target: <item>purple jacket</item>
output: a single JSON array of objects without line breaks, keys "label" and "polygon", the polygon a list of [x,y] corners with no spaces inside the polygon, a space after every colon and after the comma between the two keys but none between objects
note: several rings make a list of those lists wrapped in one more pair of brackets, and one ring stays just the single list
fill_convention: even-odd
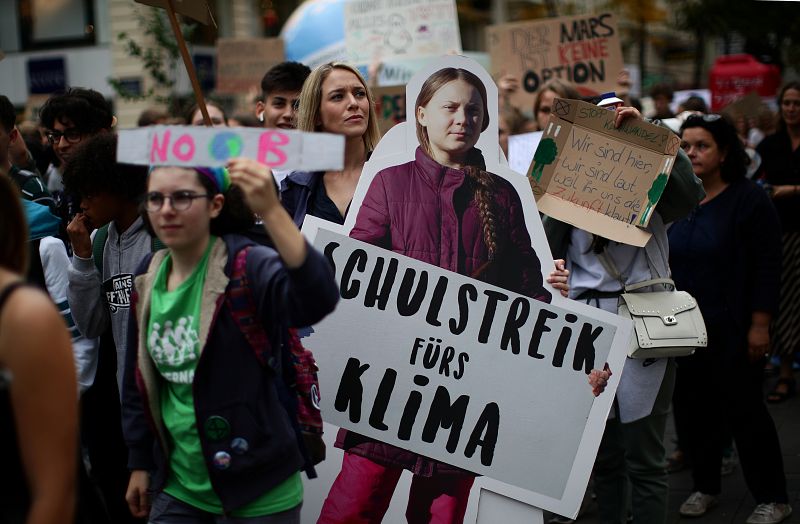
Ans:
[{"label": "purple jacket", "polygon": [[[489,253],[483,236],[483,226],[470,184],[465,184],[466,176],[464,171],[445,167],[428,156],[421,148],[417,148],[415,161],[381,170],[374,178],[362,204],[350,236],[393,251],[530,297],[549,302],[552,295],[543,287],[540,262],[531,245],[531,240],[525,224],[521,201],[512,185],[500,177],[493,175],[495,224],[497,252],[494,261],[484,267],[489,260]],[[478,150],[472,150],[472,164],[485,168],[483,158]]]},{"label": "purple jacket", "polygon": [[[445,167],[428,156],[421,148],[417,148],[415,161],[384,169],[375,176],[361,206],[350,236],[413,258],[549,303],[552,295],[543,287],[540,262],[531,245],[531,240],[525,224],[521,200],[512,185],[500,177],[492,175],[494,185],[495,241],[497,248],[495,260],[485,266],[489,259],[488,249],[484,241],[483,226],[470,184],[466,183],[465,171]],[[459,469],[351,432],[341,431],[336,441],[337,446],[382,464],[403,467],[419,475],[430,476],[436,473],[466,473]],[[479,150],[472,150],[470,165],[486,167]]]}]

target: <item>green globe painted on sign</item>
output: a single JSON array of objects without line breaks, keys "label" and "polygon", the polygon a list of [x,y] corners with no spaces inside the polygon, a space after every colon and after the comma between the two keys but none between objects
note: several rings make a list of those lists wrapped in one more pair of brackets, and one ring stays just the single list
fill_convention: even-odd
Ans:
[{"label": "green globe painted on sign", "polygon": [[233,157],[240,156],[243,148],[243,141],[241,137],[235,133],[229,132],[222,132],[213,138],[209,146],[210,155],[216,160],[223,161]]}]

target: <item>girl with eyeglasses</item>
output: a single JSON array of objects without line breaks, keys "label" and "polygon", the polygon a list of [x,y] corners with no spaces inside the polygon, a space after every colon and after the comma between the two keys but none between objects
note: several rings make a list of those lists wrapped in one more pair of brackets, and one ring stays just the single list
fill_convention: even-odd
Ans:
[{"label": "girl with eyeglasses", "polygon": [[[303,491],[299,471],[303,464],[292,422],[280,398],[290,393],[272,370],[261,365],[239,322],[239,310],[232,307],[243,287],[230,288],[242,269],[250,300],[247,313],[261,324],[268,340],[266,351],[279,358],[282,339],[287,328],[312,325],[332,311],[339,296],[332,272],[323,256],[308,245],[279,202],[270,170],[251,159],[232,159],[226,169],[155,167],[149,175],[144,205],[145,220],[166,248],[143,260],[135,273],[132,306],[135,312],[130,324],[123,402],[123,427],[130,454],[131,477],[126,498],[134,517],[149,517],[149,523],[215,523],[222,519],[245,523],[299,523]],[[253,222],[253,211],[259,215],[275,249],[259,246],[241,235]]]},{"label": "girl with eyeglasses", "polygon": [[762,160],[760,176],[771,188],[771,196],[780,217],[783,245],[781,285],[781,305],[773,323],[772,336],[773,354],[780,356],[780,372],[778,382],[766,397],[769,403],[780,403],[796,394],[796,385],[792,365],[793,361],[800,349],[800,306],[797,298],[800,291],[800,82],[790,82],[783,87],[778,98],[779,111],[778,130],[775,134],[768,136],[758,145],[757,150]]},{"label": "girl with eyeglasses", "polygon": [[706,196],[690,216],[674,223],[669,230],[670,265],[676,286],[694,296],[704,316],[708,337],[708,347],[690,356],[679,357],[674,406],[682,411],[681,445],[692,465],[693,490],[680,508],[681,516],[698,517],[714,506],[721,489],[722,450],[731,434],[736,445],[746,483],[758,506],[746,520],[747,524],[776,524],[791,515],[777,431],[762,398],[763,368],[770,350],[769,321],[777,310],[780,285],[780,226],[775,209],[765,192],[745,176],[749,160],[733,125],[717,115],[692,115],[683,123],[681,147],[689,157],[695,175],[702,181]]}]

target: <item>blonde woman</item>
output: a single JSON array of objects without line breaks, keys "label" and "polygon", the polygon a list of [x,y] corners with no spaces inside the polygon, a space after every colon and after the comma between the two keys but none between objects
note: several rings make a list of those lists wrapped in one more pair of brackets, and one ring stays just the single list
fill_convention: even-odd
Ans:
[{"label": "blonde woman", "polygon": [[344,222],[364,165],[369,155],[380,139],[374,101],[365,81],[357,69],[345,63],[333,62],[317,67],[305,81],[300,97],[297,129],[306,132],[326,132],[345,136],[345,152],[344,169],[340,171],[312,172],[293,172],[282,181],[281,194],[282,203],[300,228],[307,213],[339,224]]}]

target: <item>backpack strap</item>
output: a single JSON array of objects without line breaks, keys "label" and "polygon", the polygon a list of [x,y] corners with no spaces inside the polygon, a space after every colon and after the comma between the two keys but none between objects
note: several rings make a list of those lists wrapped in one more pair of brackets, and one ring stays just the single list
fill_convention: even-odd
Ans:
[{"label": "backpack strap", "polygon": [[92,254],[95,265],[100,273],[102,280],[103,270],[103,251],[108,238],[108,232],[109,224],[106,224],[98,229],[94,237],[92,244]]}]

